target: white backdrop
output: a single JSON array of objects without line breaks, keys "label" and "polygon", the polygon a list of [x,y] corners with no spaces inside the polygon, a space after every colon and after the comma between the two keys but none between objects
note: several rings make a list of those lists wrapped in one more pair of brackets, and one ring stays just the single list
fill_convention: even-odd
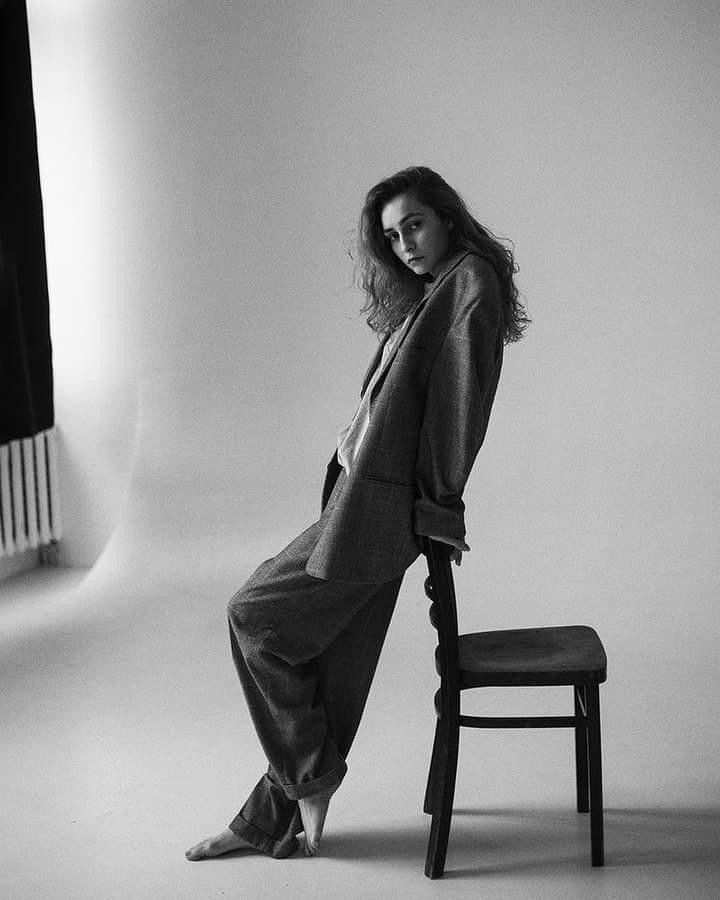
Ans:
[{"label": "white backdrop", "polygon": [[[170,607],[182,582],[224,639],[223,602],[260,559],[276,551],[317,514],[321,483],[337,432],[351,414],[374,341],[362,321],[345,244],[369,185],[413,162],[433,166],[462,192],[481,221],[515,241],[520,284],[534,323],[522,343],[509,349],[487,440],[467,489],[469,553],[459,574],[465,628],[584,622],[597,626],[611,658],[604,706],[608,789],[624,796],[678,804],[717,802],[720,706],[716,689],[719,385],[717,366],[720,266],[718,123],[720,14],[714,4],[659,2],[495,3],[245,2],[30,0],[29,13],[45,209],[64,488],[65,563],[96,566],[85,584],[86,608],[135,603],[139,616],[148,597],[120,589],[132,576]],[[398,698],[429,665],[419,566],[409,575],[387,650]]]}]

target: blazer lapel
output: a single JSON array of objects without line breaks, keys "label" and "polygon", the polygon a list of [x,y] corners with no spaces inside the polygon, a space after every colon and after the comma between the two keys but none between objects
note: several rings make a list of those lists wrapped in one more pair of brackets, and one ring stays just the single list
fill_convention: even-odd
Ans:
[{"label": "blazer lapel", "polygon": [[[420,313],[436,290],[452,269],[467,255],[468,251],[463,250],[449,257],[445,265],[440,270],[434,280],[430,283],[423,296],[410,314],[411,318],[401,337],[392,349],[384,366],[384,370],[373,387],[373,395],[377,394],[380,388],[396,354],[406,339]],[[388,337],[386,336],[380,345],[372,361],[364,380],[362,394],[366,391],[367,385],[382,357],[382,352]]]},{"label": "blazer lapel", "polygon": [[389,335],[385,335],[376,350],[364,377],[361,392],[361,397],[363,396],[367,388],[369,382],[382,357],[383,350]]}]

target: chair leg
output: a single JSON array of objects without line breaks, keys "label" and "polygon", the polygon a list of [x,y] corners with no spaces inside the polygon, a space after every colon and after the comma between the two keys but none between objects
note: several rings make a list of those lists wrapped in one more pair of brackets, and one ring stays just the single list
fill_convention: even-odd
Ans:
[{"label": "chair leg", "polygon": [[432,803],[432,820],[426,858],[425,875],[432,879],[441,877],[444,871],[454,795],[459,744],[459,724],[456,718],[452,721],[438,719],[438,744],[434,756],[433,777],[434,787]]},{"label": "chair leg", "polygon": [[435,785],[437,780],[437,763],[438,751],[440,740],[440,721],[438,717],[436,721],[436,726],[429,769],[423,808],[424,813],[431,814],[433,810],[434,800],[436,793]]},{"label": "chair leg", "polygon": [[577,722],[575,730],[576,793],[578,813],[586,813],[590,811],[589,798],[588,761],[588,737],[586,713],[587,709],[587,700],[585,687],[577,684],[574,688],[574,705]]},{"label": "chair leg", "polygon": [[604,866],[603,794],[602,786],[601,740],[600,719],[599,686],[593,685],[586,688],[587,701],[590,792],[591,844],[592,866]]}]

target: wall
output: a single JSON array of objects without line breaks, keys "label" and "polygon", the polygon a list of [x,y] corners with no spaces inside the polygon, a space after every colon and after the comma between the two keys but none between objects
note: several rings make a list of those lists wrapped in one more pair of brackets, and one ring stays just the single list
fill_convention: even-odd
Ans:
[{"label": "wall", "polygon": [[[632,679],[655,705],[640,717],[648,725],[668,701],[646,682],[651,672],[681,690],[667,747],[667,778],[686,755],[694,710],[717,722],[718,698],[708,687],[718,630],[714,610],[718,571],[718,283],[720,279],[718,141],[718,9],[702,2],[440,3],[126,3],[32,0],[30,15],[58,382],[58,416],[64,440],[66,555],[69,563],[111,565],[136,569],[245,567],[294,535],[316,513],[324,467],[338,430],[351,415],[373,340],[359,318],[345,242],[369,185],[410,162],[433,166],[462,191],[483,223],[515,240],[521,285],[534,323],[523,342],[509,350],[489,436],[467,491],[470,553],[462,569],[466,584],[479,584],[480,603],[463,611],[467,627],[585,621],[597,624],[610,648],[614,684]],[[718,738],[713,726],[689,748],[698,772]],[[639,698],[616,715],[631,735]]]},{"label": "wall", "polygon": [[111,24],[102,4],[75,2],[29,3],[28,7],[51,303],[51,331],[53,342],[64,534],[62,561],[68,565],[89,566],[97,560],[116,523],[130,475],[138,412],[137,348],[130,335],[142,295],[135,279],[131,250],[134,221],[140,212],[128,178],[126,123],[118,104],[118,85],[106,72],[107,42],[117,42],[105,29]]}]

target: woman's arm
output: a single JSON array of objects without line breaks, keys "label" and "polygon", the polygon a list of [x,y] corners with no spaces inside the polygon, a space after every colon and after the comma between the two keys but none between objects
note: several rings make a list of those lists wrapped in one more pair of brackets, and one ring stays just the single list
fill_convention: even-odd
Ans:
[{"label": "woman's arm", "polygon": [[463,492],[473,464],[485,436],[502,360],[503,334],[501,305],[497,280],[491,275],[484,277],[475,269],[464,289],[458,313],[447,334],[429,377],[424,421],[421,429],[416,474],[419,494],[414,508],[414,529],[417,535],[425,535],[452,545],[458,550],[466,550]]}]

